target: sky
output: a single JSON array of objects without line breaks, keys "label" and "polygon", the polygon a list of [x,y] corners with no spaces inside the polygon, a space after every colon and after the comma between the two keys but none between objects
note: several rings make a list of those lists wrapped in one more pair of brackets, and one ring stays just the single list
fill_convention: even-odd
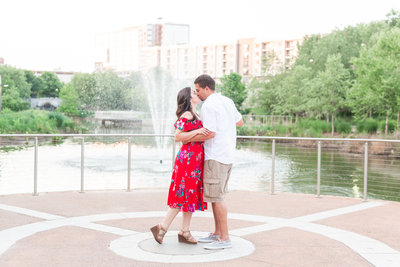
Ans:
[{"label": "sky", "polygon": [[203,0],[199,1],[187,0],[80,0],[0,0],[0,57],[4,58],[6,64],[20,68],[35,70],[47,70],[78,71],[93,72],[95,57],[94,44],[94,37],[96,33],[121,30],[127,27],[160,21],[166,22],[190,24],[190,44],[212,44],[233,42],[239,38],[258,38],[266,40],[273,40],[289,38],[298,38],[308,34],[328,33],[337,28],[384,19],[391,9],[400,10],[400,0],[272,0]]}]

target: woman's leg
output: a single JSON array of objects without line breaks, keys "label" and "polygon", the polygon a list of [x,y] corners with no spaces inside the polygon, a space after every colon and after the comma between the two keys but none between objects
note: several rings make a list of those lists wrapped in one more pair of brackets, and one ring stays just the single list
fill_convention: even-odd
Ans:
[{"label": "woman's leg", "polygon": [[162,228],[166,229],[167,231],[172,222],[179,212],[179,209],[173,208],[168,207],[167,213],[166,214],[163,219],[161,223]]},{"label": "woman's leg", "polygon": [[190,227],[191,220],[193,213],[194,212],[182,212],[182,224],[181,231],[185,232],[188,231],[189,231]]},{"label": "woman's leg", "polygon": [[193,214],[193,212],[183,212],[182,215],[182,226],[181,230],[178,234],[178,241],[190,244],[197,244],[197,240],[192,236],[189,230],[190,228],[191,219]]}]

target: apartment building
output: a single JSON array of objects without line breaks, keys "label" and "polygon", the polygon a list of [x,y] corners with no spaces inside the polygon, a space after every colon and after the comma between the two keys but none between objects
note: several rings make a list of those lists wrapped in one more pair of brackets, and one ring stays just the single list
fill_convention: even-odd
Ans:
[{"label": "apartment building", "polygon": [[302,42],[302,38],[296,38],[281,40],[260,40],[255,38],[239,39],[234,43],[202,45],[189,45],[189,26],[184,24],[170,24],[150,24],[129,28],[119,32],[98,35],[96,43],[101,49],[103,58],[95,64],[97,70],[111,69],[121,73],[136,71],[146,71],[154,67],[160,67],[171,73],[177,79],[190,79],[204,73],[208,74],[218,79],[232,72],[237,72],[246,79],[252,77],[278,73],[284,69],[288,69],[294,62],[298,54],[298,47]]}]

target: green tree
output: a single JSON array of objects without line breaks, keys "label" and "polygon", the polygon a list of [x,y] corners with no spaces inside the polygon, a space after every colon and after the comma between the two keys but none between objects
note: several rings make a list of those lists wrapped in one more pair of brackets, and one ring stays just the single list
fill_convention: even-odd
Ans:
[{"label": "green tree", "polygon": [[19,96],[21,98],[26,99],[30,97],[30,93],[31,86],[26,80],[25,74],[23,70],[14,68],[14,67],[9,66],[5,65],[4,66],[0,66],[0,74],[2,77],[2,83],[3,85],[7,85],[7,87],[3,86],[3,94],[5,94],[10,91],[17,91],[18,94],[14,94],[15,96]]},{"label": "green tree", "polygon": [[79,109],[80,107],[78,101],[78,94],[74,88],[73,89],[72,84],[67,84],[66,86],[65,84],[61,90],[59,95],[62,102],[58,109],[61,112],[66,113],[66,114],[75,116],[79,114]]},{"label": "green tree", "polygon": [[241,80],[242,79],[241,75],[240,75],[236,73],[231,73],[228,75],[224,75],[221,79],[221,84],[218,86],[221,91],[222,95],[226,96],[232,99],[235,104],[235,105],[239,112],[244,113],[244,111],[242,108],[242,104],[245,100],[247,96],[246,86],[245,85]]},{"label": "green tree", "polygon": [[23,100],[19,95],[17,90],[9,90],[2,94],[1,100],[2,102],[2,109],[9,109],[16,112],[18,111],[25,110],[30,108],[30,106],[29,102]]},{"label": "green tree", "polygon": [[400,29],[400,11],[397,11],[393,9],[386,15],[386,23],[391,27],[399,27]]},{"label": "green tree", "polygon": [[93,74],[96,82],[96,86],[98,91],[100,95],[100,98],[98,102],[99,106],[97,107],[103,110],[122,110],[127,109],[127,98],[126,100],[127,93],[127,89],[128,88],[124,87],[123,81],[115,72],[109,71],[104,72],[97,72]]},{"label": "green tree", "polygon": [[334,123],[336,114],[346,105],[346,92],[350,86],[349,75],[349,71],[346,69],[341,61],[341,54],[328,56],[324,71],[319,72],[317,76],[313,81],[314,85],[312,95],[317,96],[318,101],[312,101],[310,106],[314,105],[314,109],[320,109],[326,116],[331,118],[332,137],[334,134]]},{"label": "green tree", "polygon": [[39,91],[40,98],[41,97],[58,97],[60,91],[63,86],[62,82],[59,79],[55,73],[51,72],[43,72],[39,77],[42,81],[42,91]]},{"label": "green tree", "polygon": [[387,29],[388,25],[383,22],[374,22],[367,24],[359,24],[355,26],[349,26],[340,30],[338,29],[327,35],[326,36],[314,35],[306,37],[299,51],[299,55],[296,61],[295,65],[303,65],[311,68],[315,76],[320,71],[324,71],[328,57],[329,55],[341,54],[341,61],[345,68],[349,70],[353,80],[354,76],[352,70],[352,66],[351,59],[358,56],[363,46],[368,46],[375,41],[372,37],[375,33]]},{"label": "green tree", "polygon": [[[388,134],[388,123],[392,112],[398,112],[400,97],[400,28],[393,28],[387,31],[381,32],[376,36],[377,41],[371,48],[365,47],[361,52],[360,57],[354,60],[355,70],[357,76],[353,91],[358,95],[371,97],[375,95],[375,103],[378,104],[367,108],[377,108],[379,113],[386,115],[385,134]],[[364,99],[356,100],[355,104],[359,106],[364,102],[370,103],[374,101],[365,101]]]},{"label": "green tree", "polygon": [[75,73],[70,83],[72,87],[78,94],[79,105],[84,109],[90,110],[94,110],[98,109],[99,104],[100,100],[100,92],[96,85],[96,81],[93,74],[83,73]]},{"label": "green tree", "polygon": [[298,121],[298,117],[306,112],[306,107],[308,92],[310,86],[310,82],[312,78],[312,72],[310,67],[299,65],[294,67],[294,68],[287,72],[287,76],[282,82],[280,90],[277,92],[278,96],[278,101],[275,105],[274,109],[277,113],[293,115],[294,114],[296,118],[296,124]]},{"label": "green tree", "polygon": [[40,78],[35,76],[33,72],[28,70],[26,70],[24,71],[26,80],[31,86],[31,97],[37,98],[40,97],[40,92],[43,92],[44,88],[43,86],[43,82]]}]

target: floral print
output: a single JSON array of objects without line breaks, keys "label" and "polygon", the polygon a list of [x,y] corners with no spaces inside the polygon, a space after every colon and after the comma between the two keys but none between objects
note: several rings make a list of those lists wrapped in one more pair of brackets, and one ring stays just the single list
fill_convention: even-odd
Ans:
[{"label": "floral print", "polygon": [[[182,145],[176,157],[172,175],[168,198],[168,206],[172,208],[177,208],[185,212],[193,212],[196,210],[203,210],[207,209],[207,203],[203,203],[203,177],[204,155],[204,151],[203,142],[191,142],[186,144]],[[189,131],[201,128],[203,124],[198,120],[190,121],[185,118],[180,118],[175,124],[175,128],[184,131]]]}]

